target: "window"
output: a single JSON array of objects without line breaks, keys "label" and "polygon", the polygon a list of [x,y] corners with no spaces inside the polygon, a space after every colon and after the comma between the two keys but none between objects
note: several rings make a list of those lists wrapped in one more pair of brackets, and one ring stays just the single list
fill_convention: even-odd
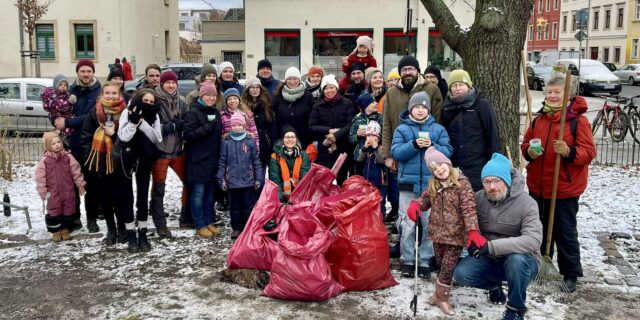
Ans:
[{"label": "window", "polygon": [[630,58],[635,59],[639,58],[638,57],[638,39],[632,39],[632,43],[631,47]]},{"label": "window", "polygon": [[541,40],[542,38],[542,28],[537,28],[537,37],[536,35],[537,40]]},{"label": "window", "polygon": [[549,28],[548,23],[543,29],[544,39],[547,40],[549,39]]},{"label": "window", "polygon": [[575,31],[577,27],[576,15],[575,11],[573,14],[572,12],[572,24],[571,31]]},{"label": "window", "polygon": [[342,68],[341,58],[350,54],[356,46],[356,40],[359,36],[366,35],[372,37],[373,31],[357,30],[342,31],[344,30],[339,30],[321,31],[313,31],[313,49],[314,63],[323,67],[326,74],[335,74],[338,80],[344,75]]},{"label": "window", "polygon": [[558,24],[557,22],[553,22],[552,27],[552,39],[557,39],[558,33]]},{"label": "window", "polygon": [[554,10],[557,10],[559,7],[559,0],[554,0]]},{"label": "window", "polygon": [[533,36],[534,32],[533,29],[533,25],[529,25],[529,34],[528,38],[529,40],[533,40]]},{"label": "window", "polygon": [[624,20],[623,21],[624,15],[624,8],[618,8],[618,13],[617,28],[622,28]]},{"label": "window", "polygon": [[546,11],[550,11],[551,9],[551,0],[547,0],[546,3]]},{"label": "window", "polygon": [[614,47],[614,63],[619,62],[620,62],[621,50],[621,48],[619,47]]},{"label": "window", "polygon": [[599,11],[594,11],[593,16],[593,30],[597,30],[599,25]]},{"label": "window", "polygon": [[45,87],[40,85],[34,84],[27,84],[26,91],[27,100],[30,101],[41,101],[41,96],[40,98],[41,93],[44,88]]},{"label": "window", "polygon": [[609,56],[610,50],[607,46],[606,48],[603,48],[603,62],[609,62],[609,58],[610,58]]},{"label": "window", "polygon": [[185,28],[185,23],[181,22],[179,24],[179,31],[183,31],[187,30]]},{"label": "window", "polygon": [[567,15],[563,15],[562,22],[562,32],[566,32],[567,30],[567,17],[568,19]]},{"label": "window", "polygon": [[285,72],[288,67],[293,66],[300,68],[300,34],[299,30],[291,31],[281,31],[272,30],[268,31],[265,31],[265,56],[272,64],[272,72],[275,79],[284,79]]},{"label": "window", "polygon": [[[405,55],[406,51],[405,40],[405,34],[399,30],[384,30],[384,41],[383,50],[384,54],[383,59],[383,73],[387,74],[392,68],[396,67],[401,58]],[[430,31],[429,34],[429,49],[428,53],[429,59],[429,63],[435,65],[440,68],[443,68],[445,51],[442,40],[434,38],[434,35],[439,35],[441,34]],[[409,53],[415,56],[416,52],[416,32],[409,32]]]},{"label": "window", "polygon": [[36,49],[40,54],[41,59],[49,60],[51,59],[55,59],[55,53],[54,28],[53,24],[37,24],[35,30]]},{"label": "window", "polygon": [[611,16],[611,9],[606,9],[605,12],[605,22],[604,29],[608,29],[610,28]]},{"label": "window", "polygon": [[3,83],[1,84],[0,85],[0,99],[15,100],[19,100],[21,99],[20,90],[20,84],[18,83]]},{"label": "window", "polygon": [[[434,28],[429,28],[428,49],[428,60],[429,64],[434,65],[441,69],[448,68],[455,69],[463,67],[462,60],[458,54],[450,48],[448,44],[443,40],[440,32]],[[392,37],[389,31],[385,31],[385,60],[384,73],[386,74],[394,67],[396,67],[403,53],[405,51],[404,40],[399,39],[403,37]],[[409,46],[409,53],[415,56],[416,51],[415,47],[414,40],[410,38],[410,42],[413,46]],[[396,62],[389,65],[386,62],[388,57],[393,57],[391,54],[399,55],[395,57]],[[391,46],[392,42],[395,42],[395,53],[391,53]],[[389,41],[390,45],[386,45]]]},{"label": "window", "polygon": [[185,17],[189,15],[188,12],[182,12],[181,14],[180,12],[180,16],[185,16]]},{"label": "window", "polygon": [[640,0],[636,0],[635,11],[635,20],[640,20]]},{"label": "window", "polygon": [[199,13],[199,16],[201,20],[205,21],[209,20],[208,17],[207,13]]},{"label": "window", "polygon": [[543,5],[543,0],[539,0],[538,3],[538,11],[539,13],[543,12],[543,8],[544,4]]},{"label": "window", "polygon": [[95,58],[94,43],[94,37],[93,24],[74,24],[75,34],[75,59],[90,58]]}]

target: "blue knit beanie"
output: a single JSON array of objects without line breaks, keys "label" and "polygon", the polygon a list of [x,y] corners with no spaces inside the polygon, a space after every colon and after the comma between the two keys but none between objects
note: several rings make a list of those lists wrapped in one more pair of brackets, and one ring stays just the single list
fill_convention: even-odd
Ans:
[{"label": "blue knit beanie", "polygon": [[238,97],[238,99],[242,99],[241,98],[240,94],[238,90],[234,88],[229,88],[224,92],[224,96],[225,102],[229,97],[234,96]]},{"label": "blue knit beanie", "polygon": [[369,105],[375,101],[373,97],[369,92],[365,90],[358,98],[357,100],[357,104],[361,110],[362,110],[366,109]]},{"label": "blue knit beanie", "polygon": [[494,153],[491,159],[483,168],[481,174],[481,180],[488,176],[494,176],[502,179],[508,187],[511,187],[512,182],[511,175],[511,164],[509,160],[503,155],[499,153]]}]

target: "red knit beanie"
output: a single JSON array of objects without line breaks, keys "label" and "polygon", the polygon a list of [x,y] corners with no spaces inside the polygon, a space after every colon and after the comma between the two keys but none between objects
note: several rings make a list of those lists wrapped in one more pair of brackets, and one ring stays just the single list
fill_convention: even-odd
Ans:
[{"label": "red knit beanie", "polygon": [[176,73],[170,70],[169,70],[162,72],[162,73],[160,77],[160,83],[161,87],[166,81],[172,80],[176,82],[177,85],[178,79]]},{"label": "red knit beanie", "polygon": [[310,67],[308,71],[308,76],[309,76],[316,74],[321,76],[319,77],[324,77],[324,71],[322,67],[320,66],[315,65],[311,67]]},{"label": "red knit beanie", "polygon": [[91,60],[87,59],[82,59],[78,61],[76,65],[76,72],[78,72],[81,66],[88,66],[93,70],[91,71],[95,72],[95,66],[93,62]]}]

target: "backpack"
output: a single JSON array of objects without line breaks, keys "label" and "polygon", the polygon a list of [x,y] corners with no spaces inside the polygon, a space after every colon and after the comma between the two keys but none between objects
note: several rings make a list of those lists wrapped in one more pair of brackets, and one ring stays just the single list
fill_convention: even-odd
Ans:
[{"label": "backpack", "polygon": [[[573,138],[575,144],[577,132],[577,128],[579,123],[578,121],[578,117],[576,117],[569,120],[570,126],[570,131]],[[534,118],[531,123],[531,129],[532,131],[535,127],[536,120],[537,120],[539,116],[538,116]]]}]

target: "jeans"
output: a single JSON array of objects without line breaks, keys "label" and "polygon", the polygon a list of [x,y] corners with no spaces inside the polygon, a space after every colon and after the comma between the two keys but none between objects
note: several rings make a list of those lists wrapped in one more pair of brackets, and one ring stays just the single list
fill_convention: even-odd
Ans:
[{"label": "jeans", "polygon": [[207,182],[205,183],[192,183],[189,187],[191,207],[191,212],[196,229],[200,229],[208,225],[213,223],[213,203],[215,182]]},{"label": "jeans", "polygon": [[468,286],[488,290],[493,289],[501,285],[502,281],[507,281],[508,289],[508,300],[507,305],[514,309],[521,311],[526,311],[525,303],[526,297],[526,291],[530,282],[534,280],[538,272],[538,265],[535,257],[530,254],[517,253],[494,259],[494,258],[482,255],[479,259],[469,256],[459,261],[454,271],[454,280],[462,286]]},{"label": "jeans", "polygon": [[[407,209],[411,201],[417,199],[419,195],[410,191],[399,191],[399,215],[397,223],[397,227],[400,235],[400,246],[401,252],[400,261],[405,265],[415,265],[415,223],[408,218],[407,213]],[[418,265],[422,267],[428,267],[430,259],[434,257],[434,251],[432,241],[428,240],[428,222],[430,210],[422,212],[420,221],[422,226],[422,240],[419,249],[419,256]]]}]

